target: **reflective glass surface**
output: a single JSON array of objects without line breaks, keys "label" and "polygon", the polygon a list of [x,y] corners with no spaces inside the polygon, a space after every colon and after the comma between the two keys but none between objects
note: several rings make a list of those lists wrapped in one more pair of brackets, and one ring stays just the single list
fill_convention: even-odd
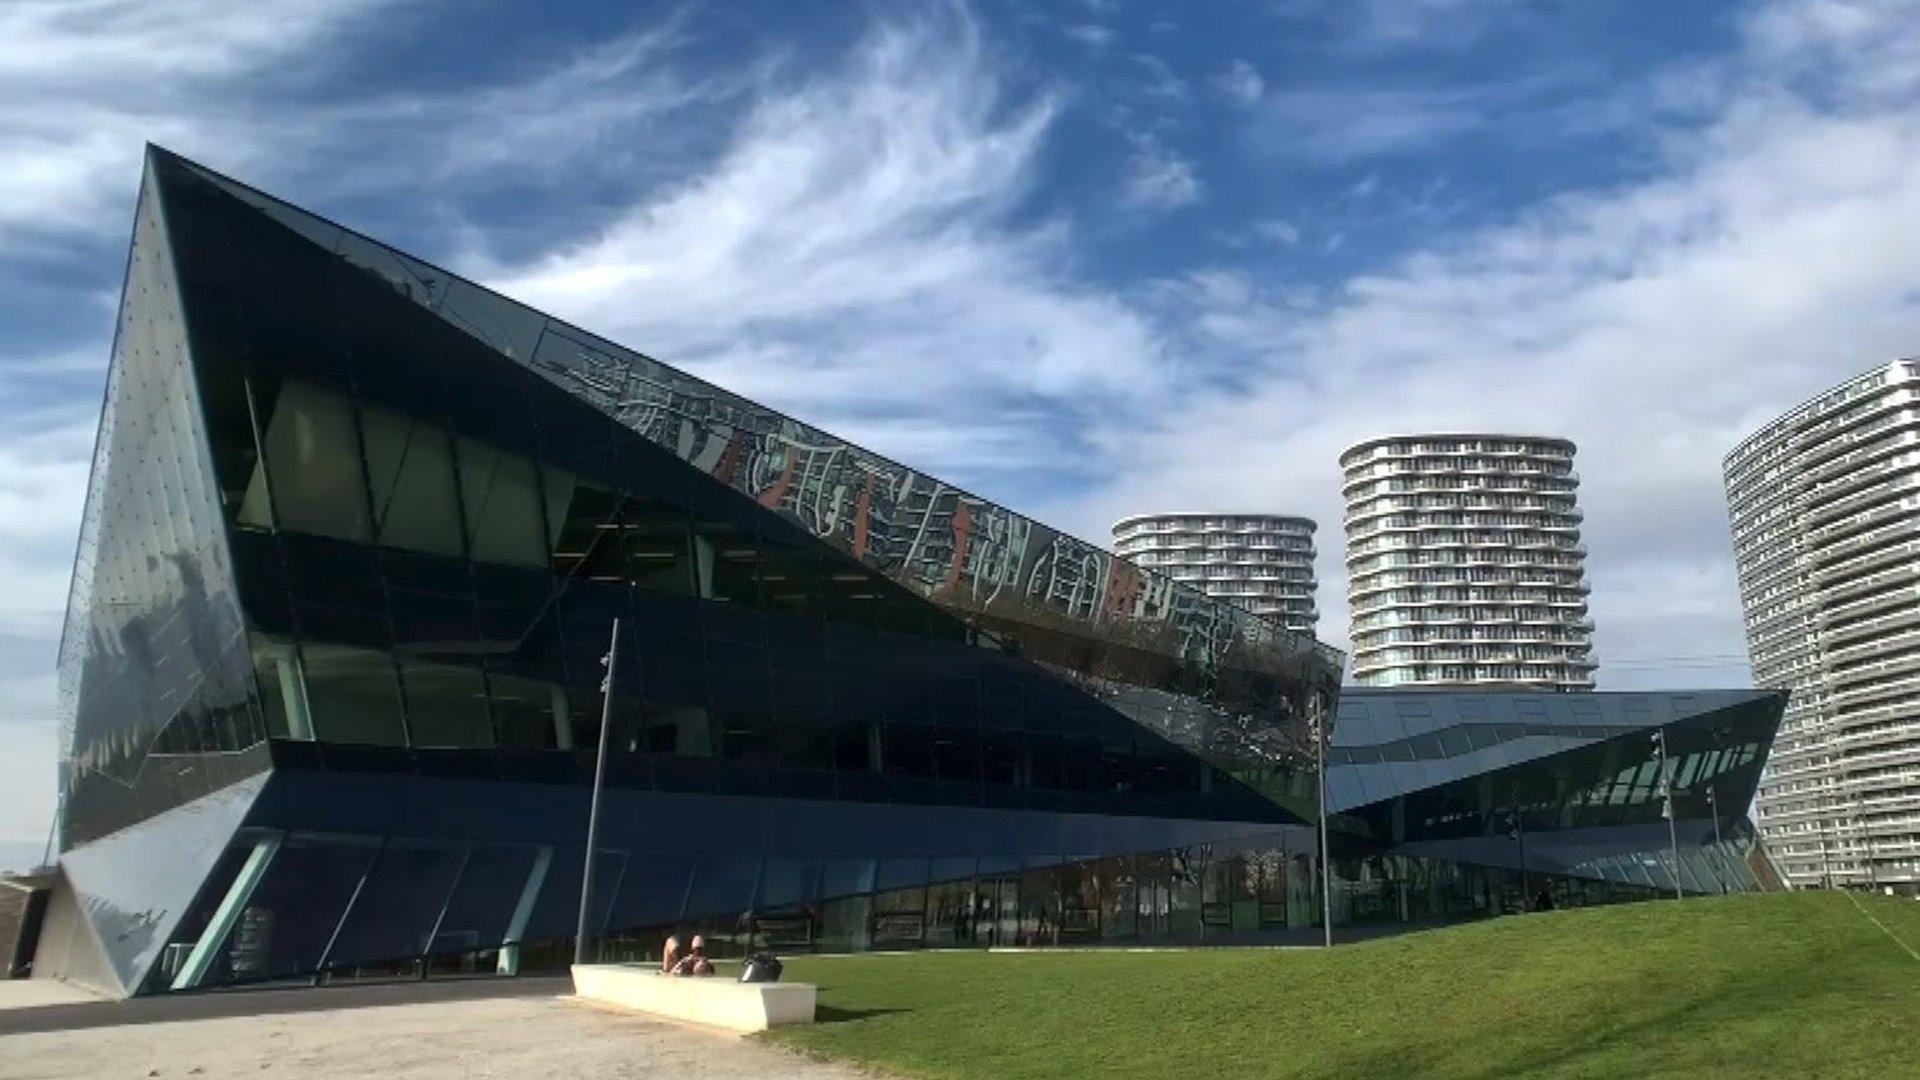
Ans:
[{"label": "reflective glass surface", "polygon": [[605,647],[614,618],[625,628],[613,690],[610,784],[666,791],[1012,807],[1279,822],[1311,819],[1315,796],[1302,724],[1309,696],[1330,700],[1338,656],[1268,622],[1141,572],[1081,543],[556,322],[526,333],[525,311],[371,243],[318,226],[290,227],[294,212],[166,156],[156,158],[193,345],[191,350],[249,632],[247,666],[274,738],[317,745],[276,760],[333,769],[584,782],[580,752],[597,744]]},{"label": "reflective glass surface", "polygon": [[[650,957],[666,932],[706,934],[718,952],[1292,940],[1322,920],[1309,714],[1331,709],[1338,654],[992,505],[156,151],[138,222],[62,657],[67,863],[98,927],[125,943],[115,967],[130,988],[530,971],[565,963],[582,906],[598,956]],[[1751,832],[1740,818],[1780,716],[1777,696],[1703,695],[1354,694],[1340,704],[1331,750],[1333,924],[1460,918],[1535,907],[1753,887]],[[607,801],[588,898],[582,837],[605,700]],[[613,620],[623,630],[612,679],[602,665]],[[1677,821],[1659,816],[1670,785]]]},{"label": "reflective glass surface", "polygon": [[265,758],[239,753],[265,738],[264,718],[252,699],[250,661],[223,533],[222,510],[188,349],[170,242],[156,182],[150,175],[141,190],[59,660],[59,706],[61,721],[61,847],[63,851],[233,783],[262,767]]},{"label": "reflective glass surface", "polygon": [[[1007,651],[1054,673],[1159,740],[1095,769],[1090,746],[1063,745],[1060,752],[1081,765],[1069,785],[1192,791],[1212,785],[1157,741],[1200,755],[1228,780],[1299,817],[1314,805],[1305,718],[1311,694],[1331,700],[1342,658],[1328,647],[897,463],[460,280],[450,274],[178,159],[169,158],[183,212],[208,230],[207,283],[194,292],[221,295],[239,326],[194,319],[204,370],[222,363],[217,350],[248,354],[223,374],[250,383],[267,458],[283,443],[275,428],[292,424],[330,461],[291,486],[272,529],[453,556],[444,504],[458,502],[463,557],[490,567],[516,567],[755,607],[768,612]],[[749,702],[732,702],[738,720],[709,715],[722,757],[829,756],[847,739],[782,738]],[[970,744],[954,746],[937,771],[915,732],[899,731],[897,757],[924,799],[989,768]],[[1018,706],[983,690],[981,705],[1013,714],[1001,726],[1019,727]],[[263,348],[276,327],[303,340]],[[1002,752],[994,775],[1019,768]]]}]

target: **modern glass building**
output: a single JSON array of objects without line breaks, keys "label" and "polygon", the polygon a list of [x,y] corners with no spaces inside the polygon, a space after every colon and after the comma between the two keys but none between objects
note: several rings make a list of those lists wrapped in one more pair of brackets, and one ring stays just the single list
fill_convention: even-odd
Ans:
[{"label": "modern glass building", "polygon": [[[561,322],[157,149],[147,159],[60,659],[62,738],[59,880],[43,923],[35,970],[125,994],[277,981],[527,970],[569,957],[589,859],[583,843],[610,624],[620,619],[603,812],[585,921],[602,956],[652,948],[669,926],[791,950],[1238,939],[1317,925],[1315,721],[1335,710],[1341,654],[1277,624]],[[1349,697],[1334,728],[1335,923],[1500,911],[1534,889],[1560,889],[1567,902],[1641,895],[1678,875],[1684,888],[1753,887],[1737,868],[1743,807],[1781,709],[1779,694],[1591,696],[1599,717],[1517,696],[1384,706]],[[1722,785],[1723,816],[1689,818],[1680,862],[1662,877],[1644,776],[1645,731],[1660,726],[1717,754],[1677,783]],[[1507,819],[1525,826],[1528,862],[1506,855]]]}]

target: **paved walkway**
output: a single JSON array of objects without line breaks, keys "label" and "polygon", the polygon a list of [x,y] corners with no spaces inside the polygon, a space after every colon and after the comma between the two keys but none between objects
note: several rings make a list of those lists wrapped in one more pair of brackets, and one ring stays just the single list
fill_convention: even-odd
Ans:
[{"label": "paved walkway", "polygon": [[[742,1080],[772,1077],[806,1080],[872,1080],[871,1076],[847,1067],[809,1061],[762,1042],[603,1011],[551,995],[459,999],[130,1022],[116,1025],[0,1034],[0,1080],[172,1080],[616,1080]],[[271,995],[196,995],[197,1000]],[[314,991],[281,994],[313,1001]]]},{"label": "paved walkway", "polygon": [[0,981],[0,1035],[235,1017],[352,1009],[419,1003],[518,997],[550,998],[571,992],[566,977],[515,978],[418,981],[410,980],[317,988],[306,986],[160,995],[124,1000],[103,1000],[54,980]]},{"label": "paved walkway", "polygon": [[51,979],[0,979],[0,1017],[17,1010],[74,1005],[100,1001],[98,995],[73,985]]}]

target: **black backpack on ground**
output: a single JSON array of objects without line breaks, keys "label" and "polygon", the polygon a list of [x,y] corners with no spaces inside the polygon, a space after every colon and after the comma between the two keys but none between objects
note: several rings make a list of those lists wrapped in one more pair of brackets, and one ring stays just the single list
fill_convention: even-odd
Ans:
[{"label": "black backpack on ground", "polygon": [[761,951],[751,955],[743,962],[739,982],[744,983],[770,983],[779,982],[783,968],[782,962],[770,952]]}]

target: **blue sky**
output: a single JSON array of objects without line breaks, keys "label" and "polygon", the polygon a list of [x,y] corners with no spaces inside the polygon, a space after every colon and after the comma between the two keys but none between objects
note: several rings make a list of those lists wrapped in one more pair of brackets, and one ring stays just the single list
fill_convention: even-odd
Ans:
[{"label": "blue sky", "polygon": [[44,838],[52,789],[53,663],[143,141],[161,143],[618,339],[1097,540],[1119,514],[1169,505],[1304,512],[1322,521],[1322,637],[1344,643],[1336,455],[1344,445],[1380,431],[1485,426],[1563,434],[1579,441],[1603,686],[1741,684],[1747,678],[1717,470],[1721,454],[1759,422],[1855,371],[1916,349],[1920,300],[1920,14],[1911,3],[1850,0],[1662,4],[1473,0],[1300,0],[685,4],[520,5],[497,0],[255,0],[242,8],[219,0],[16,0],[0,9],[0,601],[0,866]]}]

